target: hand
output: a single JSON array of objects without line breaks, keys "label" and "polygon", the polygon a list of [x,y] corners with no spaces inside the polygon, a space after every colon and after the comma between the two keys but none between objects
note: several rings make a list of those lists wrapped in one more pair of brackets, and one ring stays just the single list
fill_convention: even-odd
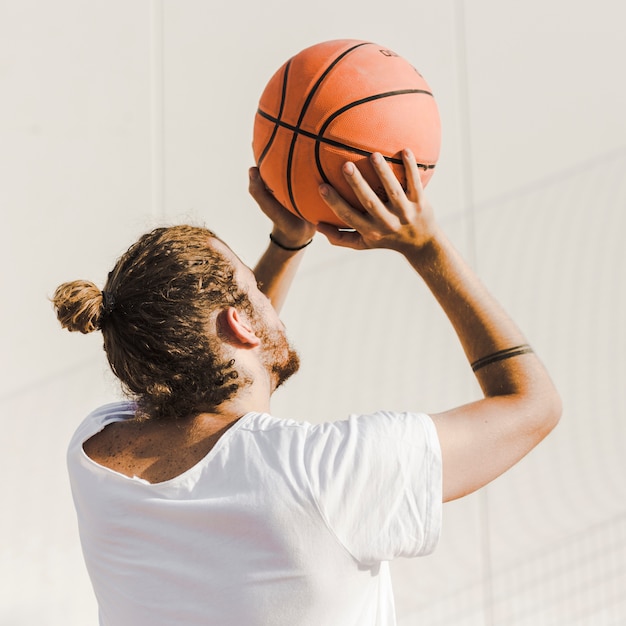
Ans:
[{"label": "hand", "polygon": [[433,210],[424,193],[415,159],[410,150],[403,150],[402,155],[408,188],[404,191],[389,165],[379,153],[372,154],[371,162],[385,189],[389,201],[385,203],[378,197],[353,163],[348,162],[343,165],[343,175],[362,205],[362,209],[351,206],[329,185],[320,185],[322,197],[337,216],[354,231],[341,231],[328,224],[319,224],[317,229],[325,235],[332,244],[356,249],[387,248],[405,253],[411,250],[421,249],[433,239],[437,231]]},{"label": "hand", "polygon": [[272,234],[282,245],[296,248],[308,242],[316,233],[315,225],[305,221],[289,211],[278,202],[267,188],[260,176],[258,168],[252,167],[249,171],[249,192],[262,210],[274,224]]}]

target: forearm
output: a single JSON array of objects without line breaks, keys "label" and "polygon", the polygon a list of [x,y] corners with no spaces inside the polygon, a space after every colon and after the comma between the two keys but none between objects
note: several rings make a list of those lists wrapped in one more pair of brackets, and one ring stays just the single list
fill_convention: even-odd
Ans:
[{"label": "forearm", "polygon": [[[480,280],[462,258],[444,234],[439,231],[427,246],[405,252],[405,256],[421,276],[452,323],[468,359],[471,363],[498,352],[527,344],[525,337],[503,308],[489,293]],[[509,359],[499,360],[480,368],[475,374],[486,396],[526,393],[531,389],[537,391],[540,386],[551,387],[551,382],[539,360],[532,354],[526,353]]]},{"label": "forearm", "polygon": [[280,311],[304,254],[304,249],[310,244],[315,233],[315,226],[304,221],[290,212],[279,204],[265,186],[256,167],[249,170],[250,180],[249,191],[265,214],[272,220],[273,226],[269,245],[254,269],[254,273],[261,290],[270,300],[276,311]]},{"label": "forearm", "polygon": [[[280,312],[288,293],[290,287],[296,274],[305,252],[302,242],[290,242],[289,247],[301,249],[295,250],[287,250],[270,241],[269,245],[254,268],[254,273],[261,290],[270,300],[276,311]],[[282,239],[276,240],[282,243]]]}]

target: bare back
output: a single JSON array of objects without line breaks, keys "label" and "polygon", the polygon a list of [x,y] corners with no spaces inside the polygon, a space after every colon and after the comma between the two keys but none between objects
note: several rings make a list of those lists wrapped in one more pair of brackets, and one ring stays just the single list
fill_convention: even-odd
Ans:
[{"label": "bare back", "polygon": [[183,473],[195,465],[209,453],[222,435],[237,419],[224,424],[224,418],[201,416],[192,420],[185,420],[181,422],[156,422],[131,420],[111,423],[84,443],[83,448],[88,457],[100,465],[129,477],[137,477],[152,483],[157,483],[169,480]]}]

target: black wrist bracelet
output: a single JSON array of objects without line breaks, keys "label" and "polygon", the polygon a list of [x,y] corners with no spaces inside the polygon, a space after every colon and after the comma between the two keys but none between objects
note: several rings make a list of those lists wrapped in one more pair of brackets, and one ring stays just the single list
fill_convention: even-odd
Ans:
[{"label": "black wrist bracelet", "polygon": [[270,233],[269,237],[272,243],[278,247],[284,250],[289,251],[298,251],[303,249],[312,243],[313,239],[311,239],[303,245],[296,247],[288,247],[279,242],[274,236]]},{"label": "black wrist bracelet", "polygon": [[474,372],[483,367],[498,361],[514,357],[528,353],[533,352],[532,348],[527,344],[522,345],[499,351],[479,359],[472,363],[471,367]]}]

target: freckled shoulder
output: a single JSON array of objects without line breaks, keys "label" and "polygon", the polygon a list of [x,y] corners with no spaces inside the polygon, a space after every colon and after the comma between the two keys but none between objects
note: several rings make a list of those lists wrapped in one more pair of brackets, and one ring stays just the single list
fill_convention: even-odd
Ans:
[{"label": "freckled shoulder", "polygon": [[153,483],[162,482],[174,478],[192,467],[208,454],[219,439],[236,420],[220,420],[210,419],[203,423],[200,415],[196,420],[191,420],[186,423],[169,422],[131,421],[111,423],[84,443],[83,448],[88,457],[98,464],[129,477],[138,477]]},{"label": "freckled shoulder", "polygon": [[133,464],[130,460],[136,457],[136,450],[139,442],[146,439],[144,424],[130,421],[111,423],[102,430],[94,435],[83,444],[84,451],[94,462],[125,474],[124,468],[130,469]]}]

